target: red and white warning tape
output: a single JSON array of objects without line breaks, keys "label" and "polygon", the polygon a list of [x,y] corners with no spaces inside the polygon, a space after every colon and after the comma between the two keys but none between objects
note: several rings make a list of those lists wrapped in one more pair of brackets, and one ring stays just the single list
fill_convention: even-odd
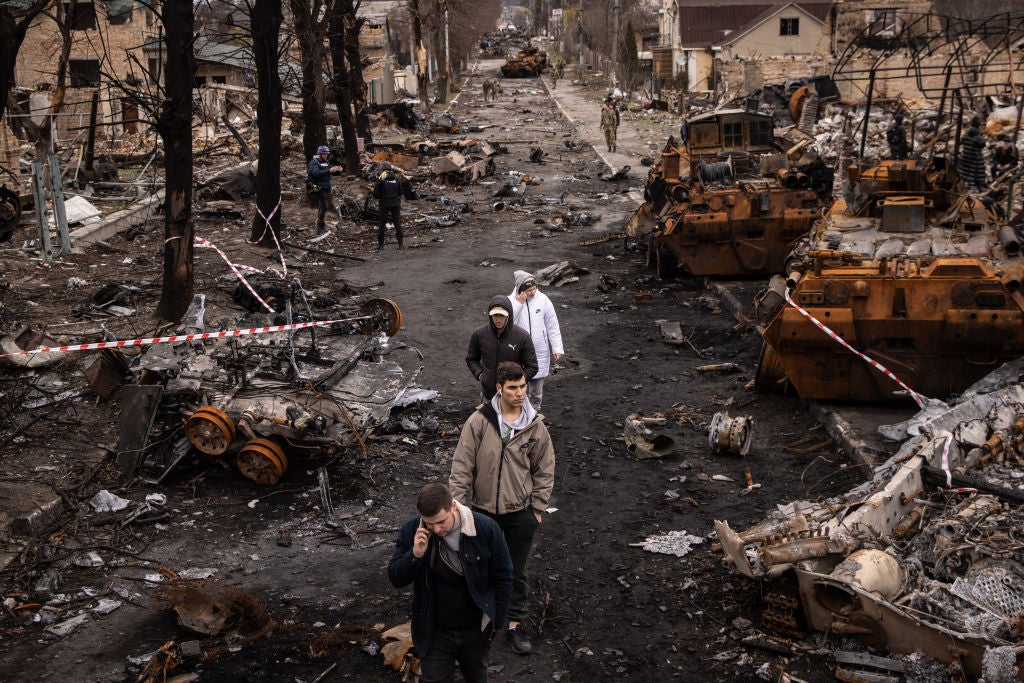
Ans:
[{"label": "red and white warning tape", "polygon": [[194,244],[196,247],[213,249],[218,253],[236,275],[245,287],[268,312],[275,312],[273,308],[263,300],[247,281],[240,271],[241,268],[253,273],[260,273],[255,269],[245,265],[240,266],[233,263],[224,252],[215,245],[204,238],[198,237],[194,237]]},{"label": "red and white warning tape", "polygon": [[113,348],[133,347],[166,343],[235,337],[327,326],[342,323],[349,323],[370,319],[369,315],[345,319],[322,321],[313,321],[283,325],[270,326],[212,332],[113,341],[51,347],[40,347],[31,350],[4,354],[0,354],[0,358],[12,356],[34,355],[40,353],[54,353],[95,350]]},{"label": "red and white warning tape", "polygon": [[941,463],[941,468],[945,474],[946,478],[945,489],[951,493],[963,493],[968,494],[971,498],[978,494],[978,489],[969,487],[962,487],[952,488],[952,474],[949,465],[949,456],[950,448],[954,438],[952,433],[948,433],[944,441]]},{"label": "red and white warning tape", "polygon": [[855,349],[837,334],[817,319],[806,310],[795,303],[790,295],[790,289],[786,288],[785,293],[786,301],[818,328],[835,341],[891,379],[908,392],[919,408],[923,408],[927,398],[914,391],[889,370],[873,359]]}]

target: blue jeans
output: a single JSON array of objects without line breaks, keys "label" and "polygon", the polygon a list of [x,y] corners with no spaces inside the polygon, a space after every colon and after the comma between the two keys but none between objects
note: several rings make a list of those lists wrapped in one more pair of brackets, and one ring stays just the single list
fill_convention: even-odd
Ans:
[{"label": "blue jeans", "polygon": [[457,661],[466,683],[486,683],[491,627],[482,632],[478,629],[466,630],[453,630],[435,626],[427,656],[420,659],[422,683],[450,683],[453,679]]}]

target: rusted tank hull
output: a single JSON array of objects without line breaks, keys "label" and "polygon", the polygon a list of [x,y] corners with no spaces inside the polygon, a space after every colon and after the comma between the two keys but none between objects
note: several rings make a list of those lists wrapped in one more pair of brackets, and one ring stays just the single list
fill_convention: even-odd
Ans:
[{"label": "rusted tank hull", "polygon": [[[828,269],[806,274],[791,294],[794,302],[860,352],[882,364],[916,392],[937,398],[956,394],[1004,362],[1024,355],[1024,317],[1019,293],[1011,294],[997,273],[976,259],[940,259],[920,270],[908,261],[893,261],[870,266]],[[888,400],[900,396],[900,386],[862,358],[846,349],[794,307],[786,305],[762,332],[771,356],[762,360],[759,386],[774,386],[780,370],[802,398],[821,399]]]},{"label": "rusted tank hull", "polygon": [[[787,257],[784,278],[776,277],[758,299],[757,311],[766,345],[758,373],[759,388],[793,387],[802,398],[868,401],[932,398],[945,399],[957,394],[1001,364],[1024,355],[1024,298],[1020,284],[1024,271],[1018,235],[983,198],[958,192],[957,178],[940,157],[926,163],[886,160],[849,168],[850,187]],[[792,303],[784,300],[788,289]]]},{"label": "rusted tank hull", "polygon": [[807,235],[831,194],[832,172],[819,161],[795,167],[773,138],[770,117],[746,110],[725,110],[689,119],[684,127],[689,139],[681,144],[670,137],[658,162],[649,172],[645,188],[645,203],[626,227],[628,243],[644,241],[648,249],[648,264],[663,278],[683,273],[694,276],[759,276],[781,272],[794,240]]},{"label": "rusted tank hull", "polygon": [[514,57],[508,59],[501,69],[502,76],[508,78],[523,78],[539,76],[547,64],[547,57],[545,52],[532,47],[522,51]]},{"label": "rusted tank hull", "polygon": [[686,204],[676,204],[663,218],[663,229],[652,236],[650,253],[661,259],[671,259],[667,265],[683,270],[694,276],[729,276],[760,275],[781,272],[793,241],[807,234],[818,214],[819,203],[813,192],[741,185],[733,190],[696,194]]}]

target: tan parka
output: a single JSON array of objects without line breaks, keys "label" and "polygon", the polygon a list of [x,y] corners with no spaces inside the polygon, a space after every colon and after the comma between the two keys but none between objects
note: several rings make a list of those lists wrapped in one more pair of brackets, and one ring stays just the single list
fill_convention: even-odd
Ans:
[{"label": "tan parka", "polygon": [[464,425],[453,458],[449,487],[454,498],[462,503],[492,514],[503,514],[520,511],[529,508],[538,513],[545,512],[553,488],[555,461],[553,446],[542,415],[537,415],[526,428],[518,432],[503,447],[496,412],[490,404],[484,404],[473,413]]}]

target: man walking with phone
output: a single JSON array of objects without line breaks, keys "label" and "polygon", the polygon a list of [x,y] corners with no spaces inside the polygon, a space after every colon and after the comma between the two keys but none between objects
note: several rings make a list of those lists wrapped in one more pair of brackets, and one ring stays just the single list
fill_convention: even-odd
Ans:
[{"label": "man walking with phone", "polygon": [[512,560],[513,580],[506,635],[510,648],[518,654],[529,654],[533,647],[522,623],[528,617],[528,583],[527,566],[535,535],[553,489],[555,461],[553,446],[542,416],[533,409],[526,397],[527,379],[522,368],[517,363],[501,362],[496,371],[496,393],[491,401],[480,406],[466,421],[454,453],[449,483],[453,497],[496,521],[504,534]]},{"label": "man walking with phone", "polygon": [[452,681],[457,661],[467,683],[486,682],[490,642],[494,634],[505,627],[511,587],[512,566],[508,550],[500,529],[494,521],[457,502],[442,483],[430,483],[420,490],[416,503],[419,514],[406,521],[401,527],[393,556],[388,565],[389,580],[398,588],[414,583],[411,630],[415,651],[420,661],[423,682]]}]

